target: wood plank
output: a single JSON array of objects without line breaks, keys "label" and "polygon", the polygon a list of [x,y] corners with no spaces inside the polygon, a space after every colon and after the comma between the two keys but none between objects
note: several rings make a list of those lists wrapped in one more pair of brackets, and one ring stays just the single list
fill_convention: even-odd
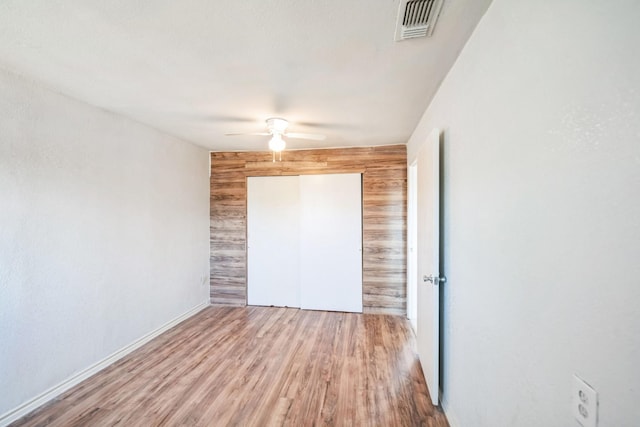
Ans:
[{"label": "wood plank", "polygon": [[[416,352],[416,342],[407,321],[401,317],[375,314],[334,313],[283,308],[214,306],[206,309],[161,335],[134,352],[69,390],[57,399],[15,422],[10,426],[129,426],[218,425],[273,426],[349,425],[358,426],[404,426],[415,425],[446,427],[448,423],[443,413],[432,405]],[[393,308],[381,307],[393,314]]]},{"label": "wood plank", "polygon": [[[239,251],[246,251],[246,177],[334,173],[363,173],[363,264],[369,267],[363,271],[363,298],[367,311],[376,312],[376,306],[367,306],[367,295],[380,285],[380,277],[386,278],[393,289],[400,283],[406,284],[406,274],[400,266],[406,265],[406,198],[407,190],[406,147],[402,145],[349,148],[343,149],[291,150],[283,152],[282,162],[272,162],[271,152],[211,152],[211,204],[211,295],[225,295],[212,301],[246,304],[246,254]],[[398,313],[406,309],[406,295],[397,295],[394,307]],[[223,294],[214,289],[218,284],[238,287],[231,295],[227,288]],[[388,313],[387,308],[379,312]]]}]

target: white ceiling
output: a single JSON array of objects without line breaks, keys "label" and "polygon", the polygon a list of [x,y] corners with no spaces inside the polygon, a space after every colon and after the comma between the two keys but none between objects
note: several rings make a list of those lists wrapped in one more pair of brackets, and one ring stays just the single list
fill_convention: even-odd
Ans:
[{"label": "white ceiling", "polygon": [[288,131],[326,134],[326,141],[288,140],[288,148],[382,145],[406,142],[442,80],[492,0],[445,0],[433,37],[393,42],[399,0],[179,0],[3,0],[0,4],[0,66],[39,81],[56,91],[116,113],[213,150],[266,150],[267,136],[227,137],[224,132],[263,132],[265,119],[272,116],[287,118],[291,123]]}]

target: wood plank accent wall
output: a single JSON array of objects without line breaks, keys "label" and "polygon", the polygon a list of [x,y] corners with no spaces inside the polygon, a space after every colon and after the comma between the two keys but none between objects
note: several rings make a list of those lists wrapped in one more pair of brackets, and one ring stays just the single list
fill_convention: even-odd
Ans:
[{"label": "wood plank accent wall", "polygon": [[246,305],[247,267],[246,242],[246,177],[251,176],[264,176],[345,173],[363,173],[363,307],[365,312],[406,315],[406,232],[407,188],[406,145],[394,145],[390,146],[284,151],[281,162],[272,162],[271,152],[211,152],[210,234],[211,238],[210,287],[211,302],[218,304]]}]

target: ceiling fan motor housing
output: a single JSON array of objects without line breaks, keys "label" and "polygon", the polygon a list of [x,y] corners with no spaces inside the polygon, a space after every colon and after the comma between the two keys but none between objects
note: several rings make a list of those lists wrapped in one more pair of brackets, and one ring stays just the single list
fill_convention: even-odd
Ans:
[{"label": "ceiling fan motor housing", "polygon": [[288,126],[288,121],[284,119],[280,118],[269,118],[266,120],[267,128],[271,134],[284,134]]}]

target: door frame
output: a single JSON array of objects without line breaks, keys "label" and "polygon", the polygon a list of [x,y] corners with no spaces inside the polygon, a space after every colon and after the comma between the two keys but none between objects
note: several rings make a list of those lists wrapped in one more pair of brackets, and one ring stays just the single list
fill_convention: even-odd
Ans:
[{"label": "door frame", "polygon": [[417,186],[417,158],[408,166],[407,207],[407,316],[415,333],[417,333],[417,288],[418,284],[417,261],[417,199],[418,195]]}]

